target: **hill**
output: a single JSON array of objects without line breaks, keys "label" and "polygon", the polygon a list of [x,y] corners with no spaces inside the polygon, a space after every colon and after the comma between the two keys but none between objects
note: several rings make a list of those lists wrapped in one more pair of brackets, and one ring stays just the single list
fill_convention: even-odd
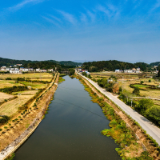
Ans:
[{"label": "hill", "polygon": [[[44,69],[46,68],[47,70],[48,66],[50,69],[52,65],[57,66],[59,65],[65,67],[65,66],[68,67],[75,67],[82,64],[83,63],[78,63],[70,61],[57,61],[53,60],[39,61],[23,60],[19,60],[4,58],[0,57],[0,67],[3,66],[12,66],[16,64],[21,64],[25,67],[36,68],[34,67],[39,68],[44,68]],[[47,68],[46,67],[47,65]]]},{"label": "hill", "polygon": [[133,63],[125,62],[114,60],[111,60],[107,61],[101,61],[87,62],[83,63],[83,64],[82,68],[85,69],[89,70],[91,72],[96,72],[105,70],[108,71],[114,71],[115,69],[119,69],[123,70],[126,69],[139,68],[137,67],[141,68],[142,71],[145,71],[149,69],[150,67],[150,65],[146,63],[142,62]]}]

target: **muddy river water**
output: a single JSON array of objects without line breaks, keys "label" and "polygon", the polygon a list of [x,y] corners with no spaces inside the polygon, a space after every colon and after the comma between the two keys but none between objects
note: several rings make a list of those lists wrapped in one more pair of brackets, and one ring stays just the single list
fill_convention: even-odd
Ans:
[{"label": "muddy river water", "polygon": [[109,128],[109,121],[105,117],[99,105],[92,102],[88,92],[84,90],[84,86],[76,79],[72,79],[68,76],[64,76],[65,81],[59,85],[55,93],[54,98],[49,107],[49,111],[44,120],[40,124],[34,133],[30,137],[17,151],[14,160],[119,160],[121,159],[115,150],[116,147],[119,147],[115,144],[114,140],[101,134],[101,130]]}]

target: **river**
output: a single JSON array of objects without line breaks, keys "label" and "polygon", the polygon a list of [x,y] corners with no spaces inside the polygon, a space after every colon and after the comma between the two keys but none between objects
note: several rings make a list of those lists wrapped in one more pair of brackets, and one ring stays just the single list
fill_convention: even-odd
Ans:
[{"label": "river", "polygon": [[84,86],[76,79],[72,79],[68,76],[64,76],[65,81],[59,85],[55,93],[54,98],[49,107],[49,111],[44,120],[40,124],[36,130],[24,144],[16,151],[16,155],[14,160],[119,160],[121,159],[115,150],[116,147],[119,147],[115,144],[114,140],[101,134],[101,130],[109,128],[109,121],[107,120],[98,104],[92,102],[90,97],[88,93],[84,90]]}]

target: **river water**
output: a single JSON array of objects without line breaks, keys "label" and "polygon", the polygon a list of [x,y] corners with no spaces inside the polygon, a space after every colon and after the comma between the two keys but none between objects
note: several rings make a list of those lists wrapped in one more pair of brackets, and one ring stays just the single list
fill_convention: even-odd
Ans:
[{"label": "river water", "polygon": [[16,155],[14,160],[120,160],[119,156],[115,150],[116,147],[119,147],[115,144],[114,140],[101,134],[101,130],[109,128],[109,121],[105,117],[101,109],[98,104],[92,102],[90,97],[88,93],[84,90],[84,86],[76,79],[72,79],[68,76],[64,76],[65,81],[59,85],[57,91],[55,92],[54,99],[51,103],[49,107],[49,111],[44,120],[40,124],[36,130],[24,144],[16,151]]}]

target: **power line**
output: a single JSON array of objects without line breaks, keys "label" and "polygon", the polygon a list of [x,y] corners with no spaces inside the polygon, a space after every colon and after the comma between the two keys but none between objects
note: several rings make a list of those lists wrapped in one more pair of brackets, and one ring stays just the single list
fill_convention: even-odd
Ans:
[{"label": "power line", "polygon": [[[104,119],[107,119],[89,110],[82,107],[69,102],[58,98],[55,99],[57,99],[64,102],[72,105],[72,106],[80,108],[86,111],[91,113]],[[61,103],[60,103],[58,104],[65,105]],[[56,101],[56,103],[57,103],[57,102]]]}]

